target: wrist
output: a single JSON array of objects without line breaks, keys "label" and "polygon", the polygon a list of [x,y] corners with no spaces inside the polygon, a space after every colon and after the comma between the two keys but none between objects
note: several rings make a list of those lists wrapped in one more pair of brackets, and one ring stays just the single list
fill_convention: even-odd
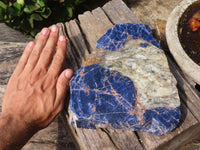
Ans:
[{"label": "wrist", "polygon": [[7,115],[3,114],[0,117],[0,149],[21,149],[26,142],[38,131],[34,129],[28,125],[18,117],[14,117],[11,115],[5,114]]}]

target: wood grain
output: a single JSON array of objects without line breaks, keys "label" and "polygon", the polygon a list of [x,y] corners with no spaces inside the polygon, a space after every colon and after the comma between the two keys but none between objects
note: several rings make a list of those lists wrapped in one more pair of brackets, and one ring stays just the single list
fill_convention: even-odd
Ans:
[{"label": "wood grain", "polygon": [[103,6],[103,9],[113,24],[132,23],[140,23],[140,20],[137,18],[135,16],[132,12],[126,5],[122,0],[113,0],[107,3]]},{"label": "wood grain", "polygon": [[137,136],[136,136],[135,132],[127,129],[116,130],[114,129],[106,129],[104,130],[108,132],[107,133],[110,137],[113,142],[119,150],[142,150],[143,148],[140,143]]},{"label": "wood grain", "polygon": [[84,34],[83,36],[85,36],[85,37],[88,42],[89,50],[90,52],[96,49],[96,42],[98,39],[97,35],[95,33],[96,30],[95,29],[99,28],[98,25],[98,23],[97,25],[94,17],[91,13],[92,12],[87,11],[83,14],[78,16],[81,28]]},{"label": "wood grain", "polygon": [[76,148],[68,131],[66,131],[66,130],[60,116],[58,116],[48,127],[40,131],[31,138],[28,143],[24,146],[22,150],[40,150],[38,149],[45,150],[65,150],[67,149],[76,150]]},{"label": "wood grain", "polygon": [[65,27],[66,27],[69,38],[72,43],[73,44],[79,58],[79,60],[80,58],[83,62],[89,54],[89,51],[86,45],[85,40],[79,27],[76,20],[72,20],[70,21],[65,23]]},{"label": "wood grain", "polygon": [[95,28],[95,33],[98,39],[104,34],[106,33],[108,29],[110,29],[113,25],[107,17],[102,8],[99,7],[97,8],[93,10],[92,9],[92,14],[95,19],[95,24],[98,24],[98,28]]}]

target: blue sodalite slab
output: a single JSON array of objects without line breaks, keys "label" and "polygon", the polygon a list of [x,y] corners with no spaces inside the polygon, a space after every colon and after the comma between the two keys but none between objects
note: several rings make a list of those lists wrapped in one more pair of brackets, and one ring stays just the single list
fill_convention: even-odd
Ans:
[{"label": "blue sodalite slab", "polygon": [[149,42],[150,43],[154,45],[159,48],[161,48],[160,47],[155,38],[153,37],[151,29],[146,25],[144,24],[140,24],[129,23],[125,24],[118,24],[116,25],[112,28],[107,31],[97,42],[96,47],[108,50],[114,51],[114,50],[122,48],[127,41],[133,39],[142,39],[146,41],[147,43],[141,43],[142,48],[143,47],[147,47]]},{"label": "blue sodalite slab", "polygon": [[103,128],[128,129],[139,131],[147,132],[159,135],[165,134],[175,129],[179,122],[181,116],[180,111],[180,102],[174,79],[169,70],[166,57],[160,49],[158,44],[153,37],[150,29],[147,25],[141,24],[119,24],[108,30],[97,42],[97,46],[100,50],[92,53],[81,68],[75,73],[70,85],[70,91],[71,91],[69,107],[70,123],[79,128],[86,128],[90,129]]},{"label": "blue sodalite slab", "polygon": [[101,127],[102,125],[111,126],[108,124],[111,124],[117,128],[120,128],[118,124],[123,124],[127,122],[131,124],[137,124],[140,122],[136,118],[135,112],[136,94],[136,90],[132,81],[128,77],[122,76],[119,72],[106,69],[96,64],[91,65],[83,67],[77,71],[71,83],[71,95],[70,108],[75,114],[79,118],[77,123],[76,120],[72,120],[72,124],[75,125],[77,124],[78,127],[93,128],[97,126]]}]

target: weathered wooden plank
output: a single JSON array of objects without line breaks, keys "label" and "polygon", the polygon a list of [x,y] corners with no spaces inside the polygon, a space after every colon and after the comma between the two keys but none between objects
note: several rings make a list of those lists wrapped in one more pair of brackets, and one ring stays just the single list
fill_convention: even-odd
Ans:
[{"label": "weathered wooden plank", "polygon": [[69,132],[71,136],[71,140],[73,141],[76,147],[76,149],[81,150],[85,149],[84,148],[80,138],[79,138],[75,128],[71,125],[70,125],[69,121],[69,117],[67,111],[67,106],[66,106],[61,113],[61,118],[64,126],[66,130],[67,131]]},{"label": "weathered wooden plank", "polygon": [[120,130],[110,129],[106,129],[104,130],[108,132],[107,133],[110,137],[112,141],[116,146],[119,150],[142,150],[143,148],[141,144],[140,144],[136,135],[135,132],[132,131],[127,129]]},{"label": "weathered wooden plank", "polygon": [[172,71],[177,81],[181,99],[182,99],[187,106],[188,108],[198,121],[200,121],[200,115],[199,111],[200,105],[200,95],[199,91],[198,91],[194,88],[193,83],[192,81],[188,80],[187,76],[185,76],[178,66],[172,59],[171,57],[168,57],[170,68]]},{"label": "weathered wooden plank", "polygon": [[75,145],[72,144],[73,142],[69,133],[65,128],[63,123],[62,122],[60,115],[48,126],[48,127],[40,131],[32,137],[29,141],[23,148],[23,150],[41,149],[50,150],[60,150],[71,149],[76,150],[76,149]]},{"label": "weathered wooden plank", "polygon": [[96,43],[99,38],[111,27],[112,27],[112,25],[101,8],[97,8],[91,12],[88,11],[83,14],[78,16],[80,23],[81,28],[88,42],[90,52],[91,51],[96,50]]},{"label": "weathered wooden plank", "polygon": [[80,29],[78,25],[76,20],[72,20],[70,21],[65,23],[65,26],[67,30],[67,34],[68,34],[70,40],[74,46],[74,47],[77,52],[77,56],[78,54],[79,59],[83,60],[82,61],[86,59],[86,58],[89,54],[89,51],[86,45],[84,38]]},{"label": "weathered wooden plank", "polygon": [[88,11],[83,14],[78,16],[81,28],[84,34],[86,39],[88,42],[88,44],[90,52],[96,49],[96,42],[98,39],[98,38],[95,33],[95,30],[93,30],[98,28],[98,25],[96,25],[95,20],[95,19],[91,13],[91,12]]},{"label": "weathered wooden plank", "polygon": [[126,5],[122,0],[113,0],[109,2],[104,5],[103,8],[106,13],[109,17],[112,22],[112,23],[116,24],[129,23],[140,23],[139,19],[135,17],[135,16],[132,12]]},{"label": "weathered wooden plank", "polygon": [[102,130],[100,129],[94,129],[96,130],[90,129],[83,129],[77,128],[76,131],[81,142],[81,144],[84,150],[103,150],[101,149],[108,150],[116,150],[117,148],[114,144],[110,139],[110,138],[106,132],[102,132]]},{"label": "weathered wooden plank", "polygon": [[165,42],[166,45],[165,29],[166,27],[166,21],[162,20],[156,20],[155,24],[156,22],[156,35],[157,39],[159,39]]},{"label": "weathered wooden plank", "polygon": [[113,25],[107,17],[103,10],[101,10],[103,9],[99,7],[93,10],[92,11],[92,15],[94,16],[96,23],[96,25],[97,23],[99,28],[94,30],[98,31],[96,32],[95,32],[97,37],[99,38],[103,35],[101,34],[107,33],[105,32],[113,26]]}]

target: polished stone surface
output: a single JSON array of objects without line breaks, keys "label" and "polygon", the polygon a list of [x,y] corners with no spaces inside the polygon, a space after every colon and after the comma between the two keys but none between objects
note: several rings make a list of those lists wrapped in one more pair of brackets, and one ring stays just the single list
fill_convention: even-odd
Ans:
[{"label": "polished stone surface", "polygon": [[123,24],[121,25],[117,25],[112,28],[98,40],[97,45],[100,49],[97,51],[92,52],[84,64],[75,74],[71,82],[71,96],[69,108],[70,120],[71,124],[77,127],[84,128],[100,128],[109,127],[117,129],[131,129],[135,131],[143,131],[160,135],[165,134],[175,129],[180,119],[180,102],[177,89],[176,88],[176,81],[170,71],[169,68],[166,57],[153,37],[150,29],[146,25],[140,24]]},{"label": "polished stone surface", "polygon": [[145,41],[139,44],[142,47],[147,47],[149,44],[150,43],[159,48],[159,44],[157,43],[155,38],[153,37],[151,29],[146,25],[144,24],[138,24],[128,23],[123,25],[119,24],[115,25],[115,26],[107,31],[97,42],[97,48],[101,48],[113,51],[122,48],[126,42],[132,39],[142,39]]}]

